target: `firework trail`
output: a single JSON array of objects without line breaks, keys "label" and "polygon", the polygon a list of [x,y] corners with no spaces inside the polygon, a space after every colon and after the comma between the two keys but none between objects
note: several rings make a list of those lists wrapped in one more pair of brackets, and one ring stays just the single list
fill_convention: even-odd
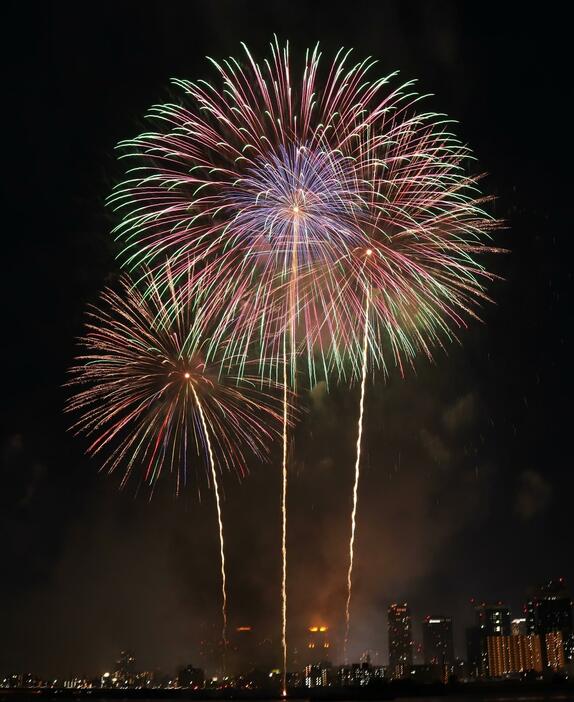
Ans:
[{"label": "firework trail", "polygon": [[[356,457],[353,490],[353,499],[351,517],[351,531],[349,543],[349,563],[347,577],[347,595],[345,615],[344,658],[345,664],[347,660],[347,650],[349,641],[350,625],[350,611],[352,592],[352,579],[354,560],[354,548],[358,502],[358,489],[360,476],[361,448],[363,428],[364,406],[368,360],[368,328],[370,297],[367,289],[364,314],[365,318],[364,325],[364,335],[362,355],[362,369],[360,391],[359,413],[356,446]],[[371,255],[368,250],[366,255]]]},{"label": "firework trail", "polygon": [[[282,560],[282,582],[281,586],[282,600],[282,655],[283,659],[282,674],[282,696],[287,696],[287,497],[288,475],[288,423],[289,419],[288,390],[289,385],[287,368],[288,362],[286,343],[287,334],[283,334],[283,444],[281,512],[282,518],[281,552]],[[290,365],[294,379],[296,368],[296,331],[295,326],[298,282],[297,277],[297,253],[299,230],[299,207],[296,203],[293,207],[293,251],[290,283],[289,288],[289,305],[290,309],[289,322],[291,353]]]},{"label": "firework trail", "polygon": [[[364,382],[367,363],[386,372],[391,364],[402,372],[420,352],[430,357],[433,347],[454,339],[487,296],[485,287],[493,277],[476,258],[495,249],[489,245],[490,233],[498,224],[483,208],[488,199],[479,192],[479,177],[468,173],[473,153],[452,134],[452,122],[436,112],[419,110],[422,98],[414,92],[412,82],[391,87],[395,75],[371,78],[375,60],[349,61],[350,52],[340,51],[330,64],[323,64],[318,46],[306,52],[299,71],[293,69],[288,47],[273,42],[270,59],[258,64],[244,45],[244,60],[212,61],[218,82],[174,80],[182,95],[174,102],[153,107],[148,116],[155,127],[119,145],[122,158],[130,164],[126,179],[117,186],[109,200],[121,219],[114,232],[120,242],[123,265],[133,272],[148,266],[156,285],[176,288],[171,316],[187,305],[196,313],[200,338],[206,338],[205,357],[223,367],[237,361],[241,376],[257,347],[258,371],[292,389],[302,371],[309,387],[320,379]],[[284,407],[282,502],[282,639],[286,666],[286,525],[288,413]],[[365,296],[370,304],[367,334],[363,328]]]},{"label": "firework trail", "polygon": [[282,619],[282,694],[285,698],[287,694],[287,489],[288,477],[287,473],[288,459],[288,395],[287,358],[285,349],[284,367],[283,376],[283,425],[282,480],[281,511],[282,530],[281,535],[282,577],[281,583],[282,603],[281,601]]},{"label": "firework trail", "polygon": [[[85,352],[76,359],[69,384],[76,389],[66,408],[80,416],[73,425],[74,430],[92,438],[87,450],[90,455],[107,454],[101,467],[111,472],[124,465],[123,487],[140,465],[145,470],[139,480],[153,489],[164,471],[175,477],[177,495],[188,484],[192,466],[205,464],[215,492],[219,538],[222,606],[222,635],[224,655],[227,638],[227,598],[224,538],[218,465],[244,474],[246,453],[254,453],[260,460],[266,456],[267,442],[277,436],[281,417],[278,400],[269,392],[262,391],[260,378],[242,374],[242,378],[220,378],[217,371],[204,362],[199,346],[189,345],[194,333],[189,310],[181,309],[173,317],[173,288],[168,295],[162,294],[152,279],[144,296],[128,277],[123,276],[118,293],[109,288],[103,292],[101,305],[90,309],[86,332],[80,342]],[[290,404],[287,396],[283,406]]]},{"label": "firework trail", "polygon": [[225,656],[227,644],[227,594],[225,560],[224,536],[219,486],[214,456],[209,433],[202,405],[193,384],[190,384],[194,399],[196,403],[204,434],[208,451],[211,474],[216,502],[219,535],[221,576],[222,612],[222,636],[224,656],[223,665],[223,671],[225,674]]}]

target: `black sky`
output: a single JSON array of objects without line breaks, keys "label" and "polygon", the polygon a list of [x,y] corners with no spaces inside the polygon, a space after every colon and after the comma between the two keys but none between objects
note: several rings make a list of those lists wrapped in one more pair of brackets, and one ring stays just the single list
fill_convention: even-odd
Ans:
[{"label": "black sky", "polygon": [[[170,77],[211,77],[205,56],[238,55],[243,40],[260,56],[275,32],[299,51],[320,40],[327,55],[343,45],[380,59],[381,73],[400,68],[403,79],[418,78],[420,91],[434,93],[431,105],[460,121],[458,133],[475,151],[486,189],[498,196],[493,211],[510,226],[496,238],[513,252],[489,262],[504,279],[491,288],[497,304],[484,309],[484,325],[475,324],[432,365],[422,359],[404,381],[395,375],[370,390],[367,398],[366,461],[361,493],[353,654],[376,648],[386,660],[386,605],[394,598],[408,598],[417,622],[427,613],[452,614],[459,633],[470,617],[469,598],[508,600],[517,614],[528,585],[562,574],[574,586],[571,448],[572,347],[571,86],[568,18],[557,3],[445,2],[230,2],[10,3],[5,10],[3,166],[8,195],[3,224],[4,352],[0,492],[0,671],[31,669],[46,675],[108,668],[121,647],[133,647],[142,666],[171,668],[198,659],[199,626],[218,623],[217,543],[211,494],[176,501],[168,491],[151,502],[117,491],[115,482],[97,473],[97,463],[82,456],[83,443],[66,432],[63,386],[86,305],[118,273],[110,233],[114,220],[103,201],[121,174],[113,152],[116,141],[138,133],[147,107],[167,97]],[[340,389],[327,396],[320,386],[305,400],[311,410],[297,430],[290,498],[290,624],[293,644],[314,617],[340,628],[344,599],[344,577],[357,393]],[[242,485],[229,475],[225,481],[232,623],[253,623],[261,637],[277,638],[279,623],[279,472],[277,463],[258,467]]]}]

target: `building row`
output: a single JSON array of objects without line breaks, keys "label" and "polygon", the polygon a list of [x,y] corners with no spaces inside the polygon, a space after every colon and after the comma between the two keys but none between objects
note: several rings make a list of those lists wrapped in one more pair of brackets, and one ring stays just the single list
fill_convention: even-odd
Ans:
[{"label": "building row", "polygon": [[[319,687],[330,686],[364,686],[384,678],[393,680],[408,679],[420,682],[447,681],[453,676],[459,678],[496,678],[561,672],[568,668],[574,676],[574,636],[573,603],[562,578],[532,589],[520,617],[512,619],[509,607],[502,603],[474,603],[474,624],[466,629],[466,662],[455,658],[453,622],[449,616],[427,616],[422,622],[422,650],[417,649],[416,664],[411,612],[407,602],[392,603],[388,609],[388,666],[372,665],[368,656],[353,665],[335,665],[336,652],[332,644],[329,628],[323,624],[308,627],[305,644],[293,652],[290,669],[291,686]],[[95,681],[78,676],[64,682],[64,686],[77,688],[86,687],[132,688],[163,687],[201,688],[205,686],[261,688],[280,678],[280,671],[274,668],[274,648],[270,639],[259,640],[251,626],[240,626],[223,649],[221,640],[212,644],[207,636],[202,643],[199,661],[207,663],[211,659],[225,660],[222,676],[205,679],[204,665],[182,667],[176,676],[166,676],[157,672],[137,671],[134,656],[130,651],[122,651],[115,666]],[[0,687],[22,687],[61,686],[61,681],[41,682],[33,674],[0,676]]]},{"label": "building row", "polygon": [[[562,671],[566,665],[574,663],[574,626],[572,601],[563,579],[557,579],[535,588],[530,593],[521,618],[511,619],[510,610],[504,603],[474,603],[474,624],[466,630],[467,659],[466,676],[477,678],[501,677],[529,672]],[[389,662],[388,676],[394,679],[407,678],[413,667],[413,643],[410,611],[407,602],[391,604],[388,610]],[[428,665],[437,665],[443,668],[445,678],[455,672],[455,660],[452,619],[447,616],[426,617],[422,624],[424,662]]]}]

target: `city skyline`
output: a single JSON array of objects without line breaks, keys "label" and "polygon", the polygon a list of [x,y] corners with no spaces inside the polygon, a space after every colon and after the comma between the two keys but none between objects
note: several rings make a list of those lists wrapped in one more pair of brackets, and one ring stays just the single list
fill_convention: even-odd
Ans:
[{"label": "city skyline", "polygon": [[[309,625],[301,632],[291,632],[296,643],[288,655],[289,672],[316,669],[317,680],[326,674],[321,666],[328,665],[335,669],[367,661],[375,667],[385,671],[380,675],[388,680],[408,678],[410,670],[427,666],[446,669],[443,682],[448,682],[449,672],[470,678],[501,677],[522,665],[533,665],[532,669],[541,673],[547,668],[558,670],[574,667],[574,602],[567,584],[562,577],[528,588],[519,618],[503,601],[477,603],[474,599],[469,600],[476,626],[464,628],[465,650],[463,654],[454,650],[454,633],[463,633],[451,617],[443,614],[428,614],[421,619],[414,619],[408,602],[390,603],[384,624],[389,641],[387,658],[367,644],[357,661],[342,661],[342,635],[323,622]],[[190,676],[197,667],[208,679],[221,680],[225,675],[236,677],[251,671],[278,671],[278,648],[268,636],[269,632],[259,632],[249,625],[231,627],[225,649],[220,639],[203,635],[195,661],[184,666],[180,662],[171,671],[187,671]],[[103,684],[135,686],[151,674],[138,672],[133,649],[122,649],[115,666],[107,666],[110,670],[98,671]],[[83,679],[94,679],[95,672],[83,670]],[[149,669],[159,675],[157,666],[147,665]],[[162,674],[162,679],[175,678],[168,672]],[[216,627],[211,627],[212,633],[217,634]],[[79,680],[80,671],[73,671]],[[0,671],[5,677],[9,671]],[[226,670],[221,669],[225,660]],[[306,686],[322,686],[315,683]]]}]

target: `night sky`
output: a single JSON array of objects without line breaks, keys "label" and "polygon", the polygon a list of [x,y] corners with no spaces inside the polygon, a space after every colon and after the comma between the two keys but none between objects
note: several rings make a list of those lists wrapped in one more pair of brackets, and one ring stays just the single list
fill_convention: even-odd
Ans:
[{"label": "night sky", "polygon": [[[327,56],[343,45],[380,59],[380,74],[399,68],[403,79],[419,78],[419,91],[435,94],[428,104],[461,122],[456,131],[475,151],[485,190],[497,196],[491,211],[508,223],[496,242],[512,252],[487,262],[504,279],[490,287],[497,304],[483,308],[483,324],[473,322],[446,354],[438,350],[433,365],[422,358],[404,380],[396,372],[369,388],[366,404],[365,465],[361,487],[351,657],[373,648],[386,663],[386,606],[395,599],[407,599],[413,609],[415,639],[420,640],[420,620],[427,614],[453,615],[458,655],[464,655],[463,629],[472,616],[469,598],[506,600],[517,616],[528,586],[561,575],[574,587],[572,520],[574,481],[571,469],[572,326],[571,131],[568,18],[560,16],[559,5],[491,2],[229,2],[129,2],[12,4],[5,26],[3,172],[8,192],[3,223],[3,364],[0,505],[0,671],[31,670],[46,676],[109,669],[121,648],[132,647],[142,668],[160,667],[169,672],[182,663],[199,663],[199,634],[219,627],[218,549],[213,498],[201,480],[180,500],[168,486],[150,502],[97,471],[98,463],[83,456],[85,442],[67,432],[64,384],[87,305],[118,272],[110,230],[115,219],[103,202],[122,172],[114,157],[114,144],[139,132],[148,106],[169,97],[168,79],[214,76],[204,56],[239,55],[242,40],[260,57],[274,34],[291,41],[293,54],[320,40]],[[296,430],[289,499],[289,623],[292,646],[299,642],[305,626],[320,621],[342,631],[357,390],[338,389],[328,395],[320,385],[301,401],[310,409]],[[279,446],[269,465],[252,465],[249,479],[224,478],[232,625],[253,624],[259,638],[272,638],[279,662],[279,472]]]}]

